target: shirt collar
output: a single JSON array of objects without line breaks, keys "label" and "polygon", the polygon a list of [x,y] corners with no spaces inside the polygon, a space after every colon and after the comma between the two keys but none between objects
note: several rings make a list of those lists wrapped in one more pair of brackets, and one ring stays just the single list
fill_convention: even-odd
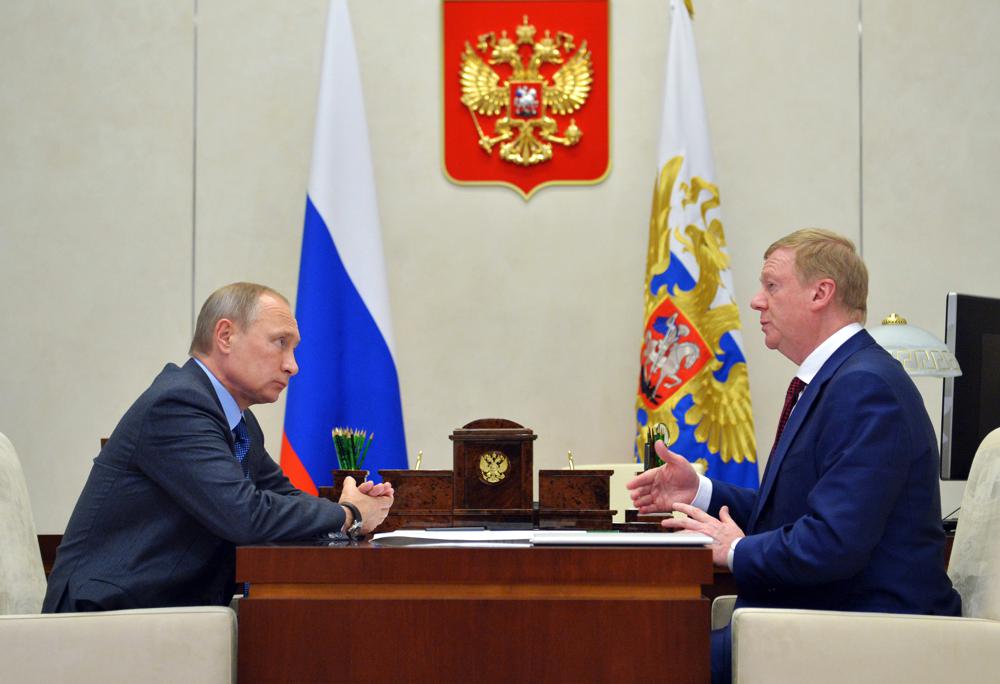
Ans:
[{"label": "shirt collar", "polygon": [[192,357],[209,378],[216,393],[222,407],[230,429],[233,430],[240,421],[244,417],[235,400],[229,392],[214,375],[199,359]]},{"label": "shirt collar", "polygon": [[811,382],[825,363],[845,342],[863,329],[861,324],[854,322],[843,327],[829,337],[807,356],[797,371],[796,376],[807,384]]}]

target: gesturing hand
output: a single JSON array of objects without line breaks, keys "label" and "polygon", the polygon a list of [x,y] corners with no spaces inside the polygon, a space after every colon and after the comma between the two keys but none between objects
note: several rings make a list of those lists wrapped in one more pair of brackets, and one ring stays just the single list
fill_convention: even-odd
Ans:
[{"label": "gesturing hand", "polygon": [[669,512],[675,502],[690,503],[698,492],[699,477],[689,462],[682,456],[670,451],[662,441],[656,441],[655,448],[657,455],[665,462],[662,466],[646,471],[627,483],[632,501],[641,514]]},{"label": "gesturing hand", "polygon": [[713,538],[714,542],[712,547],[713,561],[716,565],[726,567],[728,563],[728,553],[733,540],[744,537],[744,533],[731,517],[727,506],[723,506],[720,510],[720,518],[716,519],[700,509],[681,503],[675,503],[673,508],[686,514],[688,518],[668,518],[660,522],[662,526],[671,529],[685,529],[705,534]]}]

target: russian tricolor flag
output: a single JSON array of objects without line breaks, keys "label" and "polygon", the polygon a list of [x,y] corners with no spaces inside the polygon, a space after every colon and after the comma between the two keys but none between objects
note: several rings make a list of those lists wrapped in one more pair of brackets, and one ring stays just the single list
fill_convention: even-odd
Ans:
[{"label": "russian tricolor flag", "polygon": [[307,201],[296,308],[302,341],[296,353],[300,371],[289,384],[281,458],[282,469],[297,488],[316,495],[318,487],[332,484],[330,471],[337,466],[331,431],[335,426],[363,429],[376,436],[364,464],[376,481],[378,468],[407,468],[407,460],[398,379],[394,361],[393,342],[378,212],[360,75],[346,0],[332,0],[329,13]]}]

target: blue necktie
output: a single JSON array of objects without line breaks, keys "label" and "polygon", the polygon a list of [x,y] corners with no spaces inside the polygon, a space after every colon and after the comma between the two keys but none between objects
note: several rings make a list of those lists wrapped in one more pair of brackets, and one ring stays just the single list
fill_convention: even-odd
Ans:
[{"label": "blue necktie", "polygon": [[233,449],[235,458],[240,462],[245,479],[249,479],[249,465],[246,459],[249,449],[250,444],[248,432],[245,420],[242,418],[233,430],[234,440],[234,445]]},{"label": "blue necktie", "polygon": [[[250,442],[245,419],[241,418],[239,422],[232,431],[234,438],[234,443],[233,452],[235,457],[241,465],[243,473],[245,479],[249,479],[249,465],[246,459],[249,450]],[[248,581],[243,584],[243,595],[248,597],[250,585]]]}]

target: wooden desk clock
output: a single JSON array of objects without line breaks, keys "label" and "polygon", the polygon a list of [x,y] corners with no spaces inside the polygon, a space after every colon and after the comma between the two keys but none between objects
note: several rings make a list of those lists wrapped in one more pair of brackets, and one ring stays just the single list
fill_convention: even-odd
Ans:
[{"label": "wooden desk clock", "polygon": [[449,437],[453,442],[453,486],[454,526],[477,525],[486,522],[516,522],[531,523],[533,518],[533,441],[538,437],[531,430],[509,420],[497,418],[487,418],[473,421],[455,430]]}]

